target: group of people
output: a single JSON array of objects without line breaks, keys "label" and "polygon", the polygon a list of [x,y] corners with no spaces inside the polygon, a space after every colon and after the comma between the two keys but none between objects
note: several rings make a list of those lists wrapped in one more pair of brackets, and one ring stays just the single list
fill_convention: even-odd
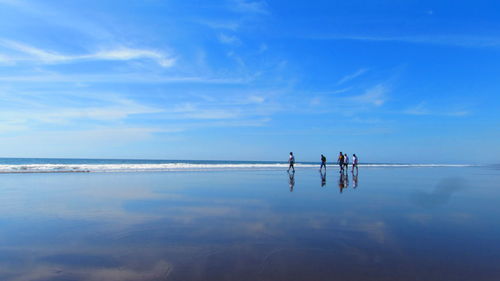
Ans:
[{"label": "group of people", "polygon": [[[340,173],[338,181],[338,185],[340,193],[342,193],[344,189],[348,188],[349,186],[349,178],[348,173]],[[290,192],[294,192],[295,180],[295,173],[289,173],[289,182]],[[325,170],[321,169],[318,171],[320,171],[321,179],[321,187],[324,187],[326,184],[326,167]],[[352,175],[352,182],[353,184],[351,188],[356,189],[358,185],[358,173],[353,172]]]},{"label": "group of people", "polygon": [[[339,164],[340,169],[340,173],[344,172],[344,168],[346,173],[348,171],[349,159],[347,153],[343,154],[344,153],[340,152],[338,157],[337,164]],[[352,156],[352,171],[354,174],[354,170],[356,167],[356,172],[358,172],[358,158],[355,153]]]},{"label": "group of people", "polygon": [[[348,170],[349,162],[349,158],[346,152],[344,155],[341,151],[338,158],[337,163],[338,164],[339,164],[340,169],[340,173],[347,172]],[[295,158],[292,151],[291,153],[290,151],[289,160],[289,167],[287,171],[288,171],[289,173],[291,168],[294,173],[295,171],[294,166],[295,162]],[[355,153],[352,156],[352,171],[354,174],[354,169],[356,169],[356,174],[358,171],[358,158]],[[322,154],[321,155],[321,159],[320,170],[321,172],[323,168],[326,172],[326,165],[327,161],[326,157]]]}]

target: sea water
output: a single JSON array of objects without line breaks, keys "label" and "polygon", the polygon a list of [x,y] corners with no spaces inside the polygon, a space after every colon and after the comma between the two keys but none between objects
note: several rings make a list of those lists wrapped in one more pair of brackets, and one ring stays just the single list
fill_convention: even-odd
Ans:
[{"label": "sea water", "polygon": [[[130,159],[91,159],[37,158],[0,158],[0,173],[35,173],[58,172],[130,172],[188,170],[222,170],[245,169],[283,169],[288,167],[288,163],[281,161],[217,161],[187,160],[152,160]],[[402,163],[392,164],[380,163],[360,163],[359,166],[364,167],[455,167],[472,166],[465,164],[410,164]],[[320,163],[308,162],[297,162],[296,167],[313,168],[317,167]],[[329,164],[335,166],[334,162]]]}]

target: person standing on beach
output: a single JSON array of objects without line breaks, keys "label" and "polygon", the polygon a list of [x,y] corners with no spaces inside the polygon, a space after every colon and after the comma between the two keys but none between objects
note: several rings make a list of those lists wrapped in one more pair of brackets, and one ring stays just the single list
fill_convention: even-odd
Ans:
[{"label": "person standing on beach", "polygon": [[340,152],[339,155],[337,163],[339,164],[340,169],[340,173],[344,172],[343,171],[344,165],[344,157],[342,152]]},{"label": "person standing on beach", "polygon": [[356,173],[358,173],[358,158],[355,153],[354,155],[353,153],[352,169],[353,174],[354,172],[354,168],[356,168]]},{"label": "person standing on beach", "polygon": [[324,167],[324,168],[326,172],[326,158],[322,153],[321,155],[321,159],[320,172],[323,167]]},{"label": "person standing on beach", "polygon": [[289,165],[288,172],[289,172],[291,168],[294,174],[295,171],[294,167],[295,159],[293,153],[294,152],[290,152],[289,159]]},{"label": "person standing on beach", "polygon": [[344,156],[344,165],[346,173],[348,172],[349,159],[347,153],[345,153]]}]

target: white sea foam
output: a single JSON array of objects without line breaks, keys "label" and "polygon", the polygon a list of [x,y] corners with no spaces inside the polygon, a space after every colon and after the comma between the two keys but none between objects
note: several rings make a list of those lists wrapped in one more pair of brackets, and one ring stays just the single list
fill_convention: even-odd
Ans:
[{"label": "white sea foam", "polygon": [[[32,164],[0,165],[0,173],[22,173],[75,172],[134,172],[157,171],[192,171],[215,170],[274,170],[287,169],[289,164],[283,163],[228,163],[222,164],[206,163],[202,164],[198,163],[163,163],[161,164]],[[467,167],[473,165],[457,164],[360,164],[359,167],[373,168],[380,167],[436,167]],[[295,168],[318,168],[319,164],[308,164],[296,163]],[[332,163],[331,167],[338,167]]]}]

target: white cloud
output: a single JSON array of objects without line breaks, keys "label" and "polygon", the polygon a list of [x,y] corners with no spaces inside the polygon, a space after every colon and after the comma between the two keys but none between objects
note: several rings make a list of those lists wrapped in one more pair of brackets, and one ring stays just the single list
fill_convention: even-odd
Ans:
[{"label": "white cloud", "polygon": [[382,84],[379,84],[367,90],[362,94],[357,96],[351,97],[349,99],[357,103],[374,105],[375,106],[380,106],[384,104],[386,100],[386,95],[388,91],[388,87]]},{"label": "white cloud", "polygon": [[238,117],[239,116],[238,112],[234,110],[214,109],[201,109],[199,110],[183,114],[179,117],[190,119],[234,119]]},{"label": "white cloud", "polygon": [[0,4],[8,5],[13,6],[22,6],[23,3],[21,1],[15,0],[0,0]]},{"label": "white cloud", "polygon": [[272,119],[270,118],[260,118],[260,119],[238,120],[225,120],[213,122],[203,125],[206,127],[260,127],[264,126],[269,123]]},{"label": "white cloud", "polygon": [[35,47],[20,43],[15,41],[2,39],[0,42],[0,46],[4,47],[25,55],[28,55],[28,57],[24,57],[18,58],[12,57],[11,59],[12,61],[21,60],[25,60],[34,59],[49,63],[65,61],[70,59],[70,57],[39,49]]},{"label": "white cloud", "polygon": [[171,108],[171,112],[182,113],[189,112],[193,112],[197,110],[198,109],[196,105],[188,102],[189,103],[184,103],[176,105],[172,110]]},{"label": "white cloud", "polygon": [[0,81],[8,82],[12,84],[17,82],[26,83],[52,83],[56,82],[67,83],[82,83],[91,82],[98,83],[102,82],[125,83],[156,83],[160,84],[175,83],[189,83],[212,84],[248,84],[253,79],[250,77],[230,77],[226,78],[195,76],[166,76],[142,73],[124,73],[116,74],[112,73],[96,74],[81,74],[77,75],[57,73],[59,74],[49,73],[51,74],[13,76],[0,76]]},{"label": "white cloud", "polygon": [[234,105],[257,105],[262,104],[267,100],[265,96],[258,94],[249,94],[251,95],[240,96],[232,98],[228,98],[228,100],[223,104]]},{"label": "white cloud", "polygon": [[450,116],[466,116],[470,114],[470,112],[466,110],[456,110],[458,111],[453,111],[447,112],[447,115]]},{"label": "white cloud", "polygon": [[166,110],[168,116],[170,112],[170,118],[179,119],[232,119],[236,118],[240,115],[237,109],[227,109],[211,108],[201,107],[199,105],[192,103],[185,103],[174,106],[171,110]]},{"label": "white cloud", "polygon": [[337,84],[338,85],[340,85],[352,80],[362,75],[368,71],[368,69],[366,68],[362,68],[353,73],[345,76],[338,81]]},{"label": "white cloud", "polygon": [[210,99],[205,99],[205,101],[191,102],[186,102],[175,105],[160,115],[164,118],[170,119],[203,120],[228,120],[239,121],[257,117],[266,117],[279,110],[273,104],[269,104],[267,97],[263,95],[251,94],[245,94],[247,95],[234,97],[230,96],[226,97]]},{"label": "white cloud", "polygon": [[0,112],[0,120],[6,123],[15,121],[18,126],[27,126],[34,123],[63,124],[70,124],[75,121],[89,120],[100,121],[105,121],[109,122],[122,120],[132,115],[159,113],[163,111],[163,109],[140,104],[134,101],[121,98],[113,101],[107,100],[101,100],[100,103],[107,103],[107,105],[100,106],[86,107],[55,106],[48,104],[36,104],[29,101],[14,110],[9,110],[9,105],[8,101],[2,106],[4,107]]},{"label": "white cloud", "polygon": [[100,60],[123,60],[146,59],[150,59],[156,61],[160,66],[165,67],[169,67],[173,66],[175,62],[175,58],[170,57],[160,52],[144,49],[139,49],[125,48],[121,48],[113,49],[99,52],[92,54],[81,56],[81,58],[93,60],[93,59]]},{"label": "white cloud", "polygon": [[264,14],[269,14],[268,6],[267,2],[263,1],[256,1],[238,0],[235,0],[231,1],[231,8],[236,11],[245,13]]},{"label": "white cloud", "polygon": [[223,29],[228,30],[235,31],[240,27],[240,23],[239,23],[235,21],[224,21],[204,20],[199,20],[195,22],[197,22],[203,25],[205,25],[211,28],[216,29]]},{"label": "white cloud", "polygon": [[45,50],[15,41],[2,39],[4,40],[0,40],[0,45],[23,56],[17,57],[14,55],[0,54],[1,57],[8,58],[9,61],[32,61],[50,64],[65,63],[75,62],[89,60],[105,60],[124,61],[142,59],[149,59],[154,61],[162,67],[169,67],[173,66],[175,62],[175,58],[158,51],[130,48],[124,47],[112,48],[88,54],[76,55],[65,55],[50,51]]},{"label": "white cloud", "polygon": [[366,35],[344,35],[338,34],[336,35],[330,35],[308,36],[309,39],[326,40],[344,40],[376,42],[397,42],[421,44],[441,45],[463,47],[496,47],[500,46],[500,38],[496,37],[479,36],[471,35],[426,35],[388,36]]},{"label": "white cloud", "polygon": [[237,45],[241,44],[241,41],[236,36],[224,34],[222,33],[220,34],[219,34],[218,38],[221,43],[226,44],[233,45]]},{"label": "white cloud", "polygon": [[442,106],[437,109],[430,109],[427,104],[426,102],[422,102],[417,105],[409,108],[403,111],[404,114],[413,115],[418,115],[423,116],[427,115],[440,116],[455,116],[457,117],[469,115],[470,113],[469,111],[461,109],[455,109],[443,108]]},{"label": "white cloud", "polygon": [[257,96],[251,95],[253,96],[249,96],[247,100],[249,101],[247,102],[254,103],[263,103],[265,100],[265,98],[261,96]]},{"label": "white cloud", "polygon": [[336,90],[330,91],[329,94],[338,94],[347,92],[351,90],[353,88],[348,87],[350,88],[344,88]]},{"label": "white cloud", "polygon": [[0,65],[13,65],[15,62],[8,56],[0,54]]},{"label": "white cloud", "polygon": [[430,112],[426,107],[425,103],[423,102],[415,106],[404,111],[405,114],[414,115],[426,115],[430,114]]}]

